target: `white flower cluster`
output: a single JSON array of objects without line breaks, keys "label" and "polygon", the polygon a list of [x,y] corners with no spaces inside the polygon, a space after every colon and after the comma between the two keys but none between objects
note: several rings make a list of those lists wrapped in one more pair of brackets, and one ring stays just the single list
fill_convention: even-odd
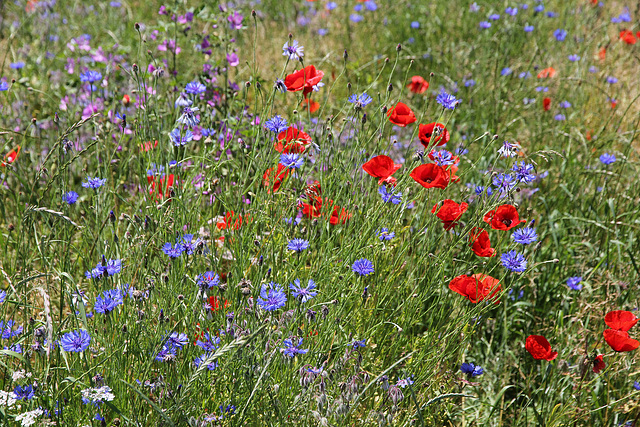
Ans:
[{"label": "white flower cluster", "polygon": [[28,372],[27,372],[24,370],[13,371],[12,377],[13,381],[17,381],[25,378],[29,378],[32,377],[32,373]]},{"label": "white flower cluster", "polygon": [[0,390],[0,405],[3,406],[10,407],[8,408],[13,407],[16,402],[15,396],[13,392],[8,392]]},{"label": "white flower cluster", "polygon": [[110,401],[114,400],[115,396],[111,390],[109,386],[103,386],[98,388],[89,388],[81,391],[82,397],[82,401],[86,404],[90,403],[95,405],[101,403],[105,401]]},{"label": "white flower cluster", "polygon": [[44,412],[42,409],[38,408],[38,409],[20,414],[15,417],[15,421],[20,421],[22,426],[25,427],[35,424],[37,420]]}]

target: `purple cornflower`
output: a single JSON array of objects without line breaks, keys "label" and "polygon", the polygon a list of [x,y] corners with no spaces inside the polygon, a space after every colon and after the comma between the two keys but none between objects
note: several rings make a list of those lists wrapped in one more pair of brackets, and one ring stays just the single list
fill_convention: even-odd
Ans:
[{"label": "purple cornflower", "polygon": [[616,77],[612,76],[608,76],[606,79],[606,82],[609,84],[614,84],[618,82],[618,79]]},{"label": "purple cornflower", "polygon": [[348,98],[348,102],[353,103],[356,110],[360,110],[362,109],[370,103],[372,102],[372,98],[367,94],[363,93],[359,95],[353,94]]},{"label": "purple cornflower", "polygon": [[218,286],[219,282],[219,275],[211,271],[207,271],[197,277],[197,285],[202,289],[207,288],[211,288],[215,286]]},{"label": "purple cornflower", "polygon": [[304,165],[304,159],[297,153],[285,153],[281,154],[279,163],[285,167],[292,169],[298,169]]},{"label": "purple cornflower", "polygon": [[506,76],[512,74],[512,69],[508,67],[504,67],[501,71],[501,76]]},{"label": "purple cornflower", "polygon": [[566,30],[562,29],[556,29],[553,34],[557,41],[563,42],[566,38],[568,34],[568,33]]},{"label": "purple cornflower", "polygon": [[274,83],[274,89],[281,92],[281,93],[285,93],[287,92],[287,88],[283,80],[281,79],[277,79]]},{"label": "purple cornflower", "polygon": [[493,25],[490,22],[486,21],[482,21],[479,23],[479,27],[482,29],[487,29],[491,27]]},{"label": "purple cornflower", "polygon": [[582,284],[579,283],[582,281],[582,277],[578,276],[574,276],[576,277],[570,277],[567,281],[567,286],[573,290],[580,291],[582,288]]},{"label": "purple cornflower", "polygon": [[378,237],[380,241],[387,241],[392,240],[395,236],[395,232],[389,231],[389,229],[385,227],[375,232],[375,233]]},{"label": "purple cornflower", "polygon": [[404,388],[413,384],[415,384],[410,375],[410,377],[405,378],[397,380],[396,386],[399,387]]},{"label": "purple cornflower", "polygon": [[460,101],[452,95],[448,93],[444,90],[440,90],[442,91],[436,96],[436,101],[446,109],[450,109],[452,110],[456,108]]},{"label": "purple cornflower", "polygon": [[89,70],[80,75],[80,79],[82,82],[93,83],[101,80],[102,78],[102,74],[97,71]]},{"label": "purple cornflower", "polygon": [[63,201],[70,205],[75,204],[79,197],[78,193],[77,193],[73,191],[69,191],[63,195]]},{"label": "purple cornflower", "polygon": [[283,56],[288,56],[288,60],[302,59],[304,56],[304,47],[299,44],[297,40],[293,40],[292,42],[286,42],[283,46]]},{"label": "purple cornflower", "polygon": [[515,242],[523,245],[527,245],[537,241],[538,237],[537,233],[535,228],[531,227],[524,227],[513,232],[511,237]]},{"label": "purple cornflower", "polygon": [[582,58],[578,55],[574,54],[570,55],[569,54],[568,59],[569,61],[574,62],[578,61]]},{"label": "purple cornflower", "polygon": [[303,339],[299,337],[297,344],[293,343],[292,339],[285,339],[283,343],[285,347],[280,349],[284,355],[292,358],[299,354],[306,354],[308,351],[308,349],[300,349],[301,345],[302,347]]},{"label": "purple cornflower", "polygon": [[206,90],[206,86],[200,82],[198,81],[194,81],[187,83],[187,84],[185,88],[185,92],[189,94],[200,94],[205,92]]},{"label": "purple cornflower", "polygon": [[533,172],[535,167],[531,164],[528,164],[524,161],[518,162],[516,161],[512,167],[512,171],[515,171],[515,176],[518,182],[529,183],[535,180],[536,176]]},{"label": "purple cornflower", "polygon": [[484,373],[483,368],[478,365],[476,365],[473,363],[463,363],[460,368],[460,370],[470,378],[481,375]]},{"label": "purple cornflower", "polygon": [[500,15],[495,13],[490,15],[489,14],[489,19],[495,21],[500,19]]},{"label": "purple cornflower", "polygon": [[102,179],[97,177],[91,178],[93,177],[87,177],[87,181],[82,183],[82,187],[86,188],[90,188],[96,190],[102,186],[107,182],[107,179]]},{"label": "purple cornflower", "polygon": [[23,332],[23,327],[19,325],[14,329],[13,328],[16,323],[12,320],[5,321],[7,322],[0,321],[1,339],[9,339],[19,335]]},{"label": "purple cornflower", "polygon": [[367,259],[363,258],[354,262],[351,268],[353,272],[354,272],[362,276],[365,276],[374,273],[374,267],[371,261]]},{"label": "purple cornflower", "polygon": [[182,238],[177,241],[183,246],[184,250],[188,255],[192,255],[195,251],[200,243],[201,243],[202,239],[198,238],[194,239],[194,234],[185,234]]},{"label": "purple cornflower", "polygon": [[493,178],[493,184],[499,191],[503,193],[507,193],[513,189],[517,185],[517,181],[513,175],[509,174],[500,173]]},{"label": "purple cornflower", "polygon": [[108,314],[112,311],[119,305],[123,304],[123,296],[119,289],[113,289],[102,292],[101,296],[97,297],[94,306],[96,312],[104,314]]},{"label": "purple cornflower", "polygon": [[273,281],[268,284],[263,284],[261,288],[260,295],[257,299],[258,305],[263,309],[267,311],[273,311],[281,308],[285,306],[287,299],[286,294],[282,290],[281,286]]},{"label": "purple cornflower", "polygon": [[534,31],[535,27],[532,25],[525,25],[524,27],[524,31],[528,33]]},{"label": "purple cornflower", "polygon": [[501,255],[501,262],[504,267],[514,272],[520,273],[525,271],[527,266],[527,261],[523,255],[518,253],[514,250],[508,252]]},{"label": "purple cornflower", "polygon": [[367,345],[366,344],[367,338],[360,340],[354,340],[350,345],[353,349],[362,348],[363,348]]},{"label": "purple cornflower", "polygon": [[478,12],[480,8],[478,4],[475,2],[474,2],[469,6],[469,10],[471,13],[475,13]]},{"label": "purple cornflower", "polygon": [[32,385],[26,385],[23,387],[19,385],[17,385],[14,390],[13,395],[14,393],[14,399],[19,400],[31,400],[35,396],[35,392]]},{"label": "purple cornflower", "polygon": [[452,165],[456,162],[452,153],[446,150],[442,149],[437,151],[432,152],[431,154],[435,163],[440,166],[445,166]]},{"label": "purple cornflower", "polygon": [[265,122],[265,128],[270,131],[275,133],[279,133],[287,130],[288,126],[287,120],[283,118],[279,115],[277,115],[270,119]]},{"label": "purple cornflower", "polygon": [[64,351],[71,352],[81,352],[85,351],[88,347],[91,341],[91,337],[87,331],[82,329],[80,329],[67,333],[62,336],[60,341],[61,347]]},{"label": "purple cornflower", "polygon": [[559,121],[564,121],[566,120],[566,116],[563,114],[560,113],[554,116],[554,120]]},{"label": "purple cornflower", "polygon": [[183,107],[183,114],[177,119],[177,123],[181,123],[186,125],[191,128],[198,125],[200,121],[196,114],[200,109],[197,107]]},{"label": "purple cornflower", "polygon": [[505,9],[505,13],[511,16],[516,16],[518,12],[518,8],[516,7],[508,7]]},{"label": "purple cornflower", "polygon": [[168,242],[163,245],[162,250],[166,255],[173,259],[180,257],[183,251],[185,250],[183,245],[181,243],[177,243],[174,245]]},{"label": "purple cornflower", "polygon": [[235,10],[233,14],[228,16],[227,19],[230,25],[231,30],[232,29],[242,29],[242,27],[243,15],[240,14],[236,11]]},{"label": "purple cornflower", "polygon": [[560,102],[559,105],[560,108],[564,108],[566,109],[571,107],[572,105],[572,104],[565,100],[564,100]]},{"label": "purple cornflower", "polygon": [[294,238],[288,242],[287,249],[292,250],[296,252],[301,252],[305,250],[309,247],[309,241],[299,238]]},{"label": "purple cornflower", "polygon": [[603,153],[599,158],[600,162],[605,165],[609,165],[615,162],[616,162],[617,159],[616,159],[615,155],[607,153]]},{"label": "purple cornflower", "polygon": [[313,290],[316,288],[315,282],[312,280],[310,278],[306,287],[302,286],[299,279],[295,279],[293,283],[289,284],[289,287],[292,291],[292,295],[302,303],[305,303],[317,295],[317,291]]},{"label": "purple cornflower", "polygon": [[395,205],[401,203],[402,199],[402,192],[394,192],[394,190],[388,190],[386,186],[380,186],[378,191],[381,196],[384,203],[390,202]]},{"label": "purple cornflower", "polygon": [[234,52],[232,52],[226,55],[226,57],[227,61],[231,67],[235,67],[239,65],[239,59],[238,55]]}]

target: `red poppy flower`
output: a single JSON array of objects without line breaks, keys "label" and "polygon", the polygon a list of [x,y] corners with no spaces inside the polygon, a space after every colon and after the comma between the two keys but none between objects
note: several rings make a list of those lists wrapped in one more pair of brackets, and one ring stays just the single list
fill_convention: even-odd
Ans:
[{"label": "red poppy flower", "polygon": [[422,94],[423,93],[428,89],[429,85],[429,84],[423,77],[419,76],[416,75],[411,78],[411,82],[407,85],[407,88],[409,88],[411,92],[418,94]]},{"label": "red poppy flower", "polygon": [[351,218],[352,214],[347,211],[347,210],[336,205],[334,206],[332,214],[329,221],[330,225],[344,224],[347,220]]},{"label": "red poppy flower", "polygon": [[600,60],[603,61],[606,59],[606,47],[602,47],[599,52],[598,55]]},{"label": "red poppy flower", "polygon": [[156,141],[153,143],[150,141],[148,141],[142,144],[140,144],[140,147],[141,151],[148,152],[157,147],[158,145],[158,140],[154,140]]},{"label": "red poppy flower", "polygon": [[415,115],[411,109],[405,104],[399,101],[387,114],[389,121],[398,126],[403,127],[409,124],[413,123],[417,120]]},{"label": "red poppy flower", "polygon": [[433,163],[424,164],[417,167],[411,172],[410,176],[421,185],[426,188],[438,188],[443,189],[448,186],[450,173],[442,167]]},{"label": "red poppy flower", "polygon": [[518,213],[515,207],[511,205],[506,204],[498,207],[497,209],[489,211],[484,217],[484,221],[490,224],[493,229],[500,230],[510,230],[526,220],[520,220]]},{"label": "red poppy flower", "polygon": [[457,222],[461,217],[468,207],[467,203],[463,202],[459,204],[454,201],[450,199],[447,199],[442,202],[442,205],[438,211],[438,204],[434,205],[431,212],[435,214],[437,209],[436,216],[442,221],[445,230],[449,230],[458,224]]},{"label": "red poppy flower", "polygon": [[449,132],[443,124],[439,123],[430,123],[425,125],[419,124],[419,138],[422,144],[427,148],[433,143],[438,146],[444,145],[450,140],[450,136]]},{"label": "red poppy flower", "polygon": [[322,204],[323,202],[321,197],[317,196],[309,197],[309,203],[305,203],[301,202],[300,206],[302,209],[302,213],[305,217],[309,218],[320,217],[322,212]]},{"label": "red poppy flower", "polygon": [[630,339],[628,332],[620,330],[606,329],[603,333],[605,340],[614,351],[619,352],[625,352],[632,351],[636,349],[640,346],[640,342],[634,339]]},{"label": "red poppy flower", "polygon": [[491,243],[490,242],[489,235],[487,231],[480,228],[474,227],[471,231],[469,237],[470,242],[472,246],[472,250],[477,256],[484,257],[492,257],[496,255],[495,249],[490,247]]},{"label": "red poppy flower", "polygon": [[549,97],[545,97],[543,100],[543,107],[544,111],[549,111],[551,106],[551,100]]},{"label": "red poppy flower", "polygon": [[538,73],[537,78],[552,78],[556,75],[556,71],[553,67],[549,67],[542,70]]},{"label": "red poppy flower", "polygon": [[122,103],[126,106],[128,106],[129,105],[131,101],[129,95],[127,94],[125,94],[122,99]]},{"label": "red poppy flower", "polygon": [[[221,301],[217,296],[210,296],[208,301],[209,309],[214,312],[215,312],[220,309]],[[223,304],[223,308],[227,309],[230,305],[229,301],[225,299]]]},{"label": "red poppy flower", "polygon": [[10,164],[14,162],[18,156],[19,152],[20,154],[21,147],[22,146],[18,145],[16,147],[4,156],[3,161],[0,162],[0,167],[5,167]]},{"label": "red poppy flower", "polygon": [[629,330],[638,322],[638,318],[630,311],[616,310],[617,311],[612,311],[606,314],[605,319],[605,323],[611,328],[616,330],[625,331]]},{"label": "red poppy flower", "polygon": [[304,109],[308,109],[310,113],[314,113],[318,111],[320,107],[320,103],[312,100],[308,98],[304,98],[301,104]]},{"label": "red poppy flower", "polygon": [[606,368],[606,365],[603,360],[603,355],[598,355],[593,361],[593,372],[597,374],[598,373],[602,370]]},{"label": "red poppy flower", "polygon": [[285,77],[284,83],[288,91],[295,92],[302,90],[305,95],[313,91],[313,86],[318,84],[322,79],[325,73],[316,69],[314,65],[310,65]]},{"label": "red poppy flower", "polygon": [[275,171],[273,167],[266,170],[263,176],[263,186],[269,189],[268,192],[274,192],[278,191],[282,183],[289,174],[289,168],[286,167],[279,163]]},{"label": "red poppy flower", "polygon": [[627,30],[625,29],[620,32],[619,36],[620,40],[624,41],[627,44],[631,45],[635,44],[637,40],[632,31]]},{"label": "red poppy flower", "polygon": [[477,303],[485,299],[492,299],[497,293],[501,291],[501,287],[498,280],[490,276],[482,274],[475,274],[471,276],[461,275],[451,280],[449,287],[451,290],[463,296],[473,303]]},{"label": "red poppy flower", "polygon": [[228,229],[231,230],[237,230],[241,227],[243,219],[242,215],[235,216],[235,213],[232,211],[228,211],[222,220],[217,222],[216,226],[220,230]]},{"label": "red poppy flower", "polygon": [[378,184],[379,185],[388,180],[402,165],[398,164],[394,164],[393,160],[389,157],[385,155],[378,155],[362,165],[363,170],[373,177],[379,179]]},{"label": "red poppy flower", "polygon": [[278,140],[274,145],[274,149],[279,152],[288,154],[289,153],[301,153],[305,151],[306,147],[312,143],[311,137],[306,133],[293,127],[289,127],[286,131],[283,131],[278,134]]},{"label": "red poppy flower", "polygon": [[167,179],[166,175],[161,178],[157,181],[155,176],[147,176],[148,183],[150,184],[149,194],[153,194],[157,191],[156,198],[158,199],[169,198],[173,187],[175,182],[175,178],[174,174],[170,174]]},{"label": "red poppy flower", "polygon": [[613,99],[610,99],[610,104],[612,109],[616,108],[617,104],[617,100]]},{"label": "red poppy flower", "polygon": [[543,336],[537,335],[531,335],[526,338],[525,346],[526,350],[532,355],[534,359],[539,360],[543,360],[552,361],[557,357],[558,353],[551,350],[551,346],[547,339]]}]

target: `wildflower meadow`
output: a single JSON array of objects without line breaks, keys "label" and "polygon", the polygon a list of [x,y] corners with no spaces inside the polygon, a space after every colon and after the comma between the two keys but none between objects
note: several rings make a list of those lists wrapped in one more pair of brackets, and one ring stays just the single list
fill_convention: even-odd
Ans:
[{"label": "wildflower meadow", "polygon": [[637,3],[608,0],[427,1],[415,0],[213,0],[135,1],[14,0],[0,4],[0,425],[26,426],[640,426],[639,305],[640,290],[640,49],[640,9]]}]

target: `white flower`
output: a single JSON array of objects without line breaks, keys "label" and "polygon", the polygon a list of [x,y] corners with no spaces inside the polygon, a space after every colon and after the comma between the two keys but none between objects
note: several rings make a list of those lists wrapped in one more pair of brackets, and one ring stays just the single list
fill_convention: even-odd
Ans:
[{"label": "white flower", "polygon": [[24,370],[13,371],[12,377],[13,381],[17,381],[21,379],[28,378],[30,378],[32,375],[33,374]]},{"label": "white flower", "polygon": [[14,397],[14,393],[12,392],[8,392],[0,390],[0,405],[9,407],[13,407],[16,402],[16,400]]},{"label": "white flower", "polygon": [[36,423],[37,418],[41,416],[45,412],[39,408],[38,409],[20,414],[15,417],[15,421],[20,421],[23,427],[30,426]]},{"label": "white flower", "polygon": [[110,401],[114,400],[115,396],[107,385],[99,388],[89,388],[81,391],[83,403],[88,404],[95,404],[100,403],[106,401]]}]

